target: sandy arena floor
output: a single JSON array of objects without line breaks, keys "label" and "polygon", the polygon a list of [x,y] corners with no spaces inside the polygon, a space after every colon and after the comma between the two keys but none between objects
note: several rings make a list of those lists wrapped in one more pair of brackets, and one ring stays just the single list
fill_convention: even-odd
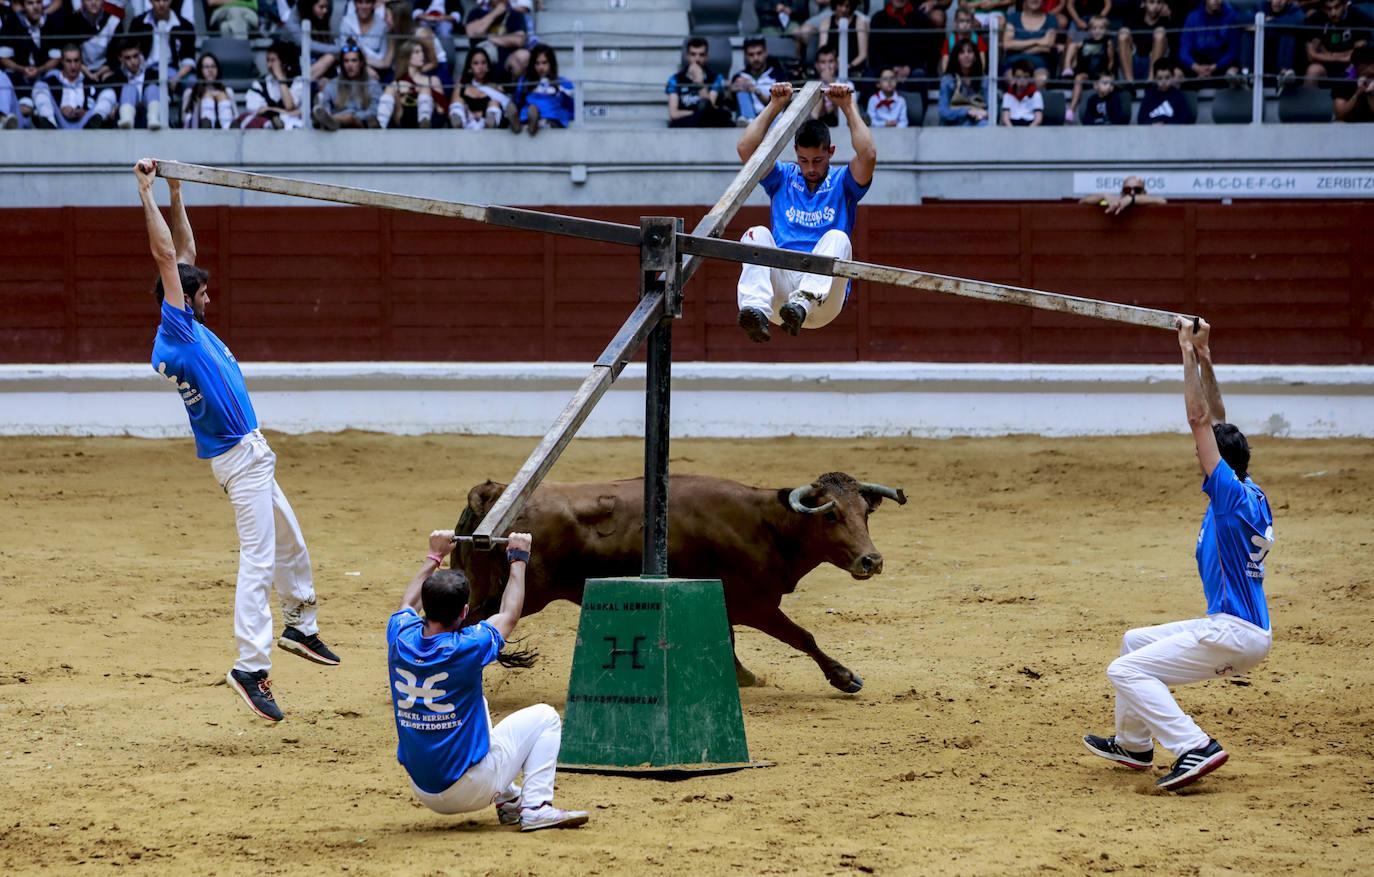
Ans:
[{"label": "sandy arena floor", "polygon": [[[1367,554],[1374,539],[1374,446],[1369,442],[1256,439],[1254,469],[1275,507],[1277,543],[1266,565],[1276,644],[1266,663],[1247,678],[1183,688],[1179,701],[1232,752],[1231,763],[1182,794],[1155,794],[1150,782],[1170,760],[1162,751],[1151,776],[1116,768],[1082,750],[1080,734],[1111,731],[1112,695],[1103,671],[1128,627],[1198,615],[1204,610],[1192,553],[1204,501],[1187,436],[1091,439],[675,441],[674,471],[712,473],[767,486],[798,485],[831,468],[905,489],[915,501],[902,508],[886,502],[871,522],[887,571],[863,584],[829,566],[812,573],[783,607],[868,684],[857,696],[835,692],[810,659],[750,629],[739,630],[740,656],[766,683],[741,693],[752,756],[777,766],[677,782],[561,774],[558,803],[593,812],[585,829],[524,835],[498,826],[493,812],[443,818],[416,805],[397,762],[384,659],[384,624],[424,552],[423,534],[454,522],[467,487],[486,478],[509,479],[534,439],[269,434],[280,458],[278,478],[295,506],[313,553],[324,635],[345,661],[330,670],[277,651],[274,687],[288,720],[275,726],[254,718],[222,681],[234,657],[231,612],[237,548],[230,507],[188,440],[0,438],[0,606],[0,751],[0,872],[199,874],[694,874],[1369,873],[1374,856],[1374,586]],[[545,660],[532,671],[488,670],[488,694],[496,717],[538,700],[563,707],[578,612],[561,602],[521,625]],[[573,482],[638,474],[642,450],[634,440],[579,440],[550,477]]]}]

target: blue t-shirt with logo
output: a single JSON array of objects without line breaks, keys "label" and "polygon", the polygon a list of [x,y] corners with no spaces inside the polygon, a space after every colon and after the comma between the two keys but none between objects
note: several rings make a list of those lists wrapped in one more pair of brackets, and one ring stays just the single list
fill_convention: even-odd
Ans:
[{"label": "blue t-shirt with logo", "polygon": [[779,248],[810,253],[821,237],[830,229],[839,229],[848,235],[852,234],[858,202],[869,189],[868,185],[861,186],[855,181],[848,166],[831,167],[826,179],[813,192],[809,189],[798,165],[792,162],[775,162],[773,169],[759,183],[771,198],[771,222],[774,239]]},{"label": "blue t-shirt with logo", "polygon": [[1242,482],[1225,461],[1221,460],[1201,487],[1211,500],[1201,526],[1196,549],[1196,559],[1207,602],[1207,614],[1225,613],[1244,619],[1266,630],[1271,629],[1263,590],[1264,560],[1271,549],[1274,537],[1272,512],[1264,492],[1248,477]]},{"label": "blue t-shirt with logo", "polygon": [[432,794],[441,793],[458,780],[469,767],[485,757],[489,749],[488,714],[482,690],[482,668],[496,659],[505,642],[500,632],[485,620],[460,631],[424,636],[422,618],[408,607],[390,616],[387,632],[389,679],[398,735],[397,757],[419,789]]},{"label": "blue t-shirt with logo", "polygon": [[176,386],[184,402],[200,458],[213,458],[231,449],[247,434],[257,428],[258,424],[238,363],[226,345],[207,328],[195,320],[191,308],[177,309],[164,300],[161,310],[161,320],[153,347],[151,362],[153,369]]}]

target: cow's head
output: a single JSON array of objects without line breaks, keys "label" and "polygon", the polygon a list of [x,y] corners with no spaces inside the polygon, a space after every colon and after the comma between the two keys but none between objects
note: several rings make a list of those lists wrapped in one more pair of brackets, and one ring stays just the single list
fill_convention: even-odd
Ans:
[{"label": "cow's head", "polygon": [[905,505],[906,498],[902,490],[856,480],[845,473],[831,472],[821,476],[812,483],[793,489],[787,498],[793,512],[812,518],[812,524],[807,529],[807,539],[810,544],[821,543],[825,560],[849,572],[855,579],[865,579],[882,572],[883,558],[871,541],[867,521],[868,515],[880,505],[884,496]]}]

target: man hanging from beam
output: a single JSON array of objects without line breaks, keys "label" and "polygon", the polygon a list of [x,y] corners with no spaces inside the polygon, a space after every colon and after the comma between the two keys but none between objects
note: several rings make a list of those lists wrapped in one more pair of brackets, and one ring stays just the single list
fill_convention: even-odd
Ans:
[{"label": "man hanging from beam", "polygon": [[[794,138],[796,162],[775,162],[773,169],[759,182],[771,199],[771,230],[763,225],[750,228],[741,241],[849,260],[852,254],[851,234],[859,200],[866,194],[872,181],[877,156],[872,134],[857,110],[851,85],[836,82],[826,89],[826,97],[845,115],[855,156],[842,168],[831,168],[830,161],[834,151],[828,126],[814,118],[802,124]],[[840,313],[849,292],[847,279],[745,264],[738,285],[739,325],[755,343],[770,340],[770,321],[794,336],[802,329],[826,326]],[[784,110],[794,94],[791,84],[785,82],[772,85],[769,103],[742,133],[736,149],[746,163],[763,140],[774,119]]]}]

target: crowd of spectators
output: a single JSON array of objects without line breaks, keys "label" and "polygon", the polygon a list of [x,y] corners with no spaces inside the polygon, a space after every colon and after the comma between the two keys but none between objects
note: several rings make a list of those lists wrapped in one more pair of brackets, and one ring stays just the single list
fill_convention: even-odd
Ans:
[{"label": "crowd of spectators", "polygon": [[[271,0],[0,0],[0,128],[235,128],[292,129],[310,125],[330,132],[342,128],[507,128],[517,133],[569,126],[574,114],[574,83],[559,74],[557,53],[537,38],[528,17],[540,0],[434,0],[418,10],[409,0],[337,0]],[[232,46],[235,58],[250,58],[232,77],[216,47]],[[302,24],[310,23],[309,76],[302,76]]]}]

